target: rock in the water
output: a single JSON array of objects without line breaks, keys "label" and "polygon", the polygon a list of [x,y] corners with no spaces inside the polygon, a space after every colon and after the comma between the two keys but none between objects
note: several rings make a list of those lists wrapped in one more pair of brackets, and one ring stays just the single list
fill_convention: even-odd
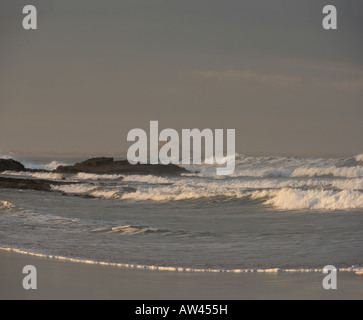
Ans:
[{"label": "rock in the water", "polygon": [[113,163],[114,159],[115,158],[97,157],[99,158],[94,158],[86,160],[78,164],[79,165],[86,167],[90,167],[105,166]]},{"label": "rock in the water", "polygon": [[24,171],[26,170],[24,166],[24,165],[19,162],[12,159],[0,159],[0,172],[7,171]]},{"label": "rock in the water", "polygon": [[46,180],[36,179],[26,179],[14,178],[0,177],[0,188],[18,189],[23,190],[27,190],[48,191],[52,191],[51,185],[55,185],[76,184],[73,182],[66,182]]},{"label": "rock in the water", "polygon": [[183,173],[189,173],[189,171],[176,165],[171,164],[167,165],[158,164],[154,165],[148,164],[140,164],[132,165],[126,160],[116,161],[112,158],[93,158],[76,164],[71,166],[60,166],[53,172],[60,173],[67,173],[74,174],[82,172],[86,173],[99,174],[135,174],[146,175],[173,176],[179,175]]}]

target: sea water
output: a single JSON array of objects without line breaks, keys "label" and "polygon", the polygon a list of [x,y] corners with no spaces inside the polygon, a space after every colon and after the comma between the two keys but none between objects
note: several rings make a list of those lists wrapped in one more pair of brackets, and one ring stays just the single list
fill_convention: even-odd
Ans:
[{"label": "sea water", "polygon": [[[48,179],[54,181],[53,192],[47,192],[0,189],[0,245],[2,249],[77,262],[106,264],[127,267],[179,271],[271,272],[288,271],[321,271],[325,265],[335,265],[338,269],[357,271],[363,264],[363,155],[339,158],[255,157],[236,155],[236,172],[231,176],[217,176],[214,165],[187,166],[192,173],[176,177],[162,177],[146,175],[99,175],[82,173],[74,174],[3,172],[1,176]],[[61,164],[72,164],[77,160],[51,159],[33,159],[22,162],[29,168],[52,170]],[[78,184],[59,185],[56,181],[74,181]]]}]

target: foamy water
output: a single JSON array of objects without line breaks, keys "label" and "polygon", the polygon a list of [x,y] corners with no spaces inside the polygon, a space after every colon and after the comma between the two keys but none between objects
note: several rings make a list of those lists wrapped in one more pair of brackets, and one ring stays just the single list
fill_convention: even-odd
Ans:
[{"label": "foamy water", "polygon": [[37,179],[54,180],[63,180],[64,178],[62,174],[53,173],[43,172],[35,172],[37,173],[29,172],[21,172],[9,171],[5,171],[1,173],[3,174],[1,175],[9,176],[13,176],[21,178],[33,178]]},{"label": "foamy water", "polygon": [[[94,174],[58,174],[50,172],[2,172],[3,176],[45,179],[54,181],[51,193],[0,189],[0,247],[7,250],[70,261],[165,271],[224,272],[307,272],[320,271],[324,265],[332,264],[341,270],[359,272],[363,262],[363,160],[362,155],[346,158],[249,157],[241,155],[236,158],[236,170],[233,176],[215,176],[215,165],[187,166],[194,172],[180,177],[160,177],[148,175]],[[63,161],[47,161],[40,159],[35,166],[42,169],[53,168]],[[58,185],[57,180],[72,182],[76,184]]]},{"label": "foamy water", "polygon": [[0,201],[0,210],[4,210],[2,211],[9,210],[15,208],[15,205],[7,201]]},{"label": "foamy water", "polygon": [[252,193],[252,199],[267,198],[264,203],[267,205],[271,205],[279,209],[290,210],[314,209],[317,210],[336,210],[359,209],[363,208],[363,193],[359,191],[349,190],[336,191],[328,190],[307,190],[291,189],[285,188],[285,189],[269,191],[259,191]]}]

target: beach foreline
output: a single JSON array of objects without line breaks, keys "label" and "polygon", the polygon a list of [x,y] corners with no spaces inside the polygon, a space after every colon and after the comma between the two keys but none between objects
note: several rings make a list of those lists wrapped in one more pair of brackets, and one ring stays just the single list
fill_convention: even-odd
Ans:
[{"label": "beach foreline", "polygon": [[[92,260],[67,257],[56,255],[50,255],[38,253],[12,248],[0,247],[0,250],[10,252],[52,260],[65,261],[75,263],[106,266],[127,269],[135,269],[157,271],[182,272],[203,273],[264,273],[268,274],[285,273],[322,273],[325,268],[252,268],[230,269],[208,269],[184,267],[175,267],[161,266],[143,265],[97,261]],[[359,275],[363,274],[363,267],[357,266],[337,268],[337,272],[352,272]]]}]

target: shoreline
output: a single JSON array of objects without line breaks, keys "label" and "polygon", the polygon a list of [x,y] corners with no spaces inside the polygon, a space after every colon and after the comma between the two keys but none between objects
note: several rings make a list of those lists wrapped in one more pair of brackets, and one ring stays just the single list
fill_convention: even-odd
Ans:
[{"label": "shoreline", "polygon": [[[323,268],[281,268],[276,267],[270,268],[252,268],[230,269],[205,269],[186,267],[157,266],[153,265],[144,265],[121,263],[117,263],[76,258],[61,256],[49,255],[16,249],[17,248],[0,247],[0,252],[9,252],[41,258],[51,260],[82,264],[95,265],[125,269],[130,269],[147,270],[163,272],[174,272],[197,273],[268,273],[272,274],[279,273],[323,273]],[[363,267],[357,266],[353,266],[351,267],[345,267],[337,268],[338,272],[354,273],[359,275],[363,274]]]},{"label": "shoreline", "polygon": [[[293,273],[257,273],[199,272],[170,272],[130,268],[123,268],[98,264],[77,263],[24,254],[8,251],[0,250],[0,300],[27,299],[65,299],[154,300],[250,300],[254,299],[303,300],[312,299],[316,300],[325,299],[363,299],[363,275],[352,272],[338,271],[338,290],[323,290],[322,281],[325,275],[317,272]],[[37,270],[37,290],[25,290],[22,286],[22,281],[25,276],[22,271],[25,265],[34,265]]]}]

